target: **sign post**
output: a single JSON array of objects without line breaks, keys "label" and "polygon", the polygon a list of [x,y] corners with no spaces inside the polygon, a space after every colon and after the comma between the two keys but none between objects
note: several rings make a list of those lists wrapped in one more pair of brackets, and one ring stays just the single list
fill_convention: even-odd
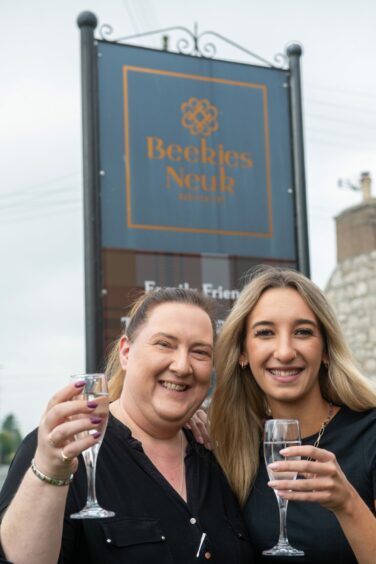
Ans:
[{"label": "sign post", "polygon": [[303,118],[301,94],[300,59],[302,52],[301,46],[297,44],[291,44],[287,49],[287,55],[289,59],[290,79],[291,114],[292,134],[292,141],[294,172],[294,179],[296,210],[296,225],[297,239],[298,261],[299,270],[308,277],[310,277],[309,242],[308,231],[308,223],[306,199],[306,189],[304,155]]},{"label": "sign post", "polygon": [[82,12],[76,21],[81,32],[81,75],[83,158],[84,232],[85,314],[86,354],[86,373],[94,373],[100,370],[103,360],[103,315],[101,294],[102,290],[101,245],[100,238],[99,179],[99,165],[98,114],[97,85],[97,54],[94,42],[94,30],[97,25],[97,19],[92,12]]}]

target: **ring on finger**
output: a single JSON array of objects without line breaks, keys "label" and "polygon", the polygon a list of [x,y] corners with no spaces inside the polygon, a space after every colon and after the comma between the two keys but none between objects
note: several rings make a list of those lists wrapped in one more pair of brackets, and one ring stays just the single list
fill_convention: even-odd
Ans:
[{"label": "ring on finger", "polygon": [[56,448],[56,446],[57,446],[52,437],[52,433],[51,431],[48,435],[48,441],[52,447]]},{"label": "ring on finger", "polygon": [[73,458],[68,456],[65,454],[63,449],[62,448],[60,452],[61,456],[61,457],[64,463],[69,463],[71,462]]}]

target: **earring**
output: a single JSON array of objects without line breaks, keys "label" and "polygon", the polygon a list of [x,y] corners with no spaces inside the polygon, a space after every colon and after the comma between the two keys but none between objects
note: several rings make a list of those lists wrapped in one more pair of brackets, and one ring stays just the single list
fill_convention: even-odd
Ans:
[{"label": "earring", "polygon": [[247,365],[247,363],[245,361],[241,361],[240,364],[242,370],[244,370]]},{"label": "earring", "polygon": [[329,362],[327,361],[323,361],[323,364],[326,370],[328,370],[329,366]]}]

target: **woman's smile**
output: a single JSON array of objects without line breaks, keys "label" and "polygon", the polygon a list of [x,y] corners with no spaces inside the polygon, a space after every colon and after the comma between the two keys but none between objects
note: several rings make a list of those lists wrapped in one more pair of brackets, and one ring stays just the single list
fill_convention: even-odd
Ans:
[{"label": "woman's smile", "polygon": [[266,370],[276,382],[285,383],[289,383],[294,382],[297,380],[304,369],[302,368],[290,368],[292,367],[286,368],[280,367],[278,368],[266,368]]},{"label": "woman's smile", "polygon": [[162,386],[163,387],[169,390],[179,392],[183,392],[189,389],[191,387],[188,385],[174,382],[165,380],[159,380],[159,382]]}]

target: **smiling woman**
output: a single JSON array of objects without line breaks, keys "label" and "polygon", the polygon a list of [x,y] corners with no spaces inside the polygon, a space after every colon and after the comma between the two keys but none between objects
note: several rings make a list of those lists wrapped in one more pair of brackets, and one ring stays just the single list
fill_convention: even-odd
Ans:
[{"label": "smiling woman", "polygon": [[[0,513],[5,512],[0,531],[3,551],[7,558],[19,564],[49,564],[56,561],[66,564],[140,563],[186,564],[211,560],[217,564],[253,564],[253,552],[237,501],[213,455],[202,446],[196,444],[191,435],[183,426],[203,401],[207,393],[212,373],[215,326],[212,302],[194,290],[167,288],[145,294],[136,303],[131,313],[127,333],[119,338],[110,355],[107,372],[110,379],[110,413],[108,425],[98,457],[96,486],[99,501],[115,512],[115,517],[82,521],[72,520],[69,515],[82,507],[86,493],[86,477],[78,442],[74,437],[76,423],[70,419],[79,401],[71,401],[78,392],[73,385],[57,393],[50,403],[39,427],[38,439],[35,432],[25,440],[14,462],[0,498]],[[91,402],[82,406],[83,417],[79,421],[90,429],[98,424],[95,407]],[[34,452],[40,475],[28,469]],[[61,437],[61,444],[51,444],[51,437]],[[89,439],[95,443],[99,438],[96,433]]]},{"label": "smiling woman", "polygon": [[114,409],[123,414],[124,420],[130,421],[140,430],[157,426],[161,428],[161,433],[169,434],[171,425],[182,425],[191,415],[206,395],[210,382],[213,358],[213,328],[207,313],[198,307],[183,303],[166,303],[152,309],[148,316],[148,322],[136,332],[136,336],[124,335],[119,341],[119,363],[126,376],[124,380],[121,395],[114,405]]},{"label": "smiling woman", "polygon": [[[257,562],[275,561],[275,557],[262,554],[278,540],[278,511],[273,489],[278,490],[279,498],[293,501],[288,512],[289,539],[294,546],[306,555],[295,557],[296,561],[351,564],[374,564],[376,551],[376,393],[358,371],[353,362],[334,313],[322,292],[309,280],[297,272],[266,267],[256,271],[244,288],[223,326],[216,349],[217,386],[212,399],[210,418],[211,441],[218,459],[243,506],[248,530],[255,545]],[[264,422],[270,419],[299,420],[303,445],[286,448],[280,451],[285,460],[271,465],[273,481],[269,481],[260,446]],[[289,473],[293,476],[300,475],[306,479],[284,480]],[[292,556],[278,556],[279,563],[289,562]]]},{"label": "smiling woman", "polygon": [[[273,412],[279,411],[282,416],[287,403],[307,401],[315,410],[323,401],[320,390],[318,375],[321,365],[328,362],[328,356],[317,318],[297,291],[291,288],[275,288],[269,290],[262,295],[247,318],[244,351],[241,356],[244,366],[248,365],[256,382],[267,398],[269,409]],[[326,410],[326,403],[324,399],[324,413]]]}]

